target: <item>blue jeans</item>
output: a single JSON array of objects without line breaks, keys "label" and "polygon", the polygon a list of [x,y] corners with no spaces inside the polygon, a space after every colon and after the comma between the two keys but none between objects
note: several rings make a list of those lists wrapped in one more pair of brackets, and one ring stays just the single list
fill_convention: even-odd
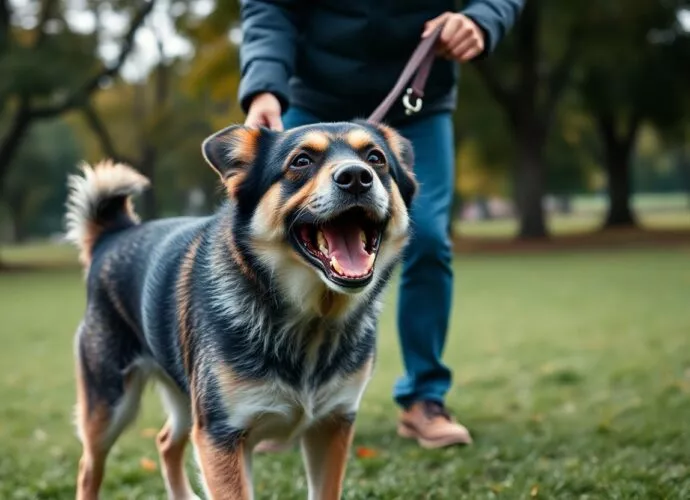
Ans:
[{"label": "blue jeans", "polygon": [[[441,360],[446,340],[451,305],[453,280],[451,264],[450,217],[454,180],[454,145],[452,117],[450,113],[440,113],[417,119],[397,130],[413,144],[415,159],[414,172],[421,187],[411,209],[412,236],[404,254],[397,312],[397,323],[405,373],[397,382],[394,389],[394,398],[399,405],[405,407],[419,400],[443,401],[451,383],[451,373]],[[321,121],[303,109],[291,107],[283,117],[285,129]]]}]

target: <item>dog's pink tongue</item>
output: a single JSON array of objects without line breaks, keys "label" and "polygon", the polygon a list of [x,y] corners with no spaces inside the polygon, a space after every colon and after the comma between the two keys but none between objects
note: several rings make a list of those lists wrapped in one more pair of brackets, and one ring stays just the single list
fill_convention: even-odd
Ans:
[{"label": "dog's pink tongue", "polygon": [[353,224],[340,224],[336,225],[326,225],[321,229],[327,242],[329,255],[336,258],[343,270],[345,275],[356,276],[360,276],[366,274],[369,270],[369,254],[365,251],[363,243],[360,236],[360,228]]}]

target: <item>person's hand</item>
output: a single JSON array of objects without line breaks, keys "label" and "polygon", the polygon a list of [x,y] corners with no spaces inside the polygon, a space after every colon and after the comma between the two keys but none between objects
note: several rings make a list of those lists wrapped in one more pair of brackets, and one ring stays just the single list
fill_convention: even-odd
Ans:
[{"label": "person's hand", "polygon": [[262,93],[256,95],[251,102],[245,122],[245,126],[256,128],[261,127],[266,127],[278,131],[283,131],[283,124],[281,118],[281,106],[279,101],[272,93]]},{"label": "person's hand", "polygon": [[485,43],[484,34],[477,24],[468,17],[460,13],[446,12],[427,22],[421,38],[426,38],[435,30],[438,25],[445,23],[438,41],[438,50],[439,54],[449,59],[461,62],[467,62],[483,52]]}]

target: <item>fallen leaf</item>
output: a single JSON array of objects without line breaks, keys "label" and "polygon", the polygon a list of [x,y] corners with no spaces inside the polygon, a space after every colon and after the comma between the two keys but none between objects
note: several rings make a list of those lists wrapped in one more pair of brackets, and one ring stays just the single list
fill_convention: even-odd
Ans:
[{"label": "fallen leaf", "polygon": [[530,496],[533,498],[537,497],[539,491],[539,487],[536,483],[535,485],[533,485],[530,491]]},{"label": "fallen leaf", "polygon": [[36,441],[42,442],[46,440],[48,436],[47,437],[47,433],[43,430],[39,428],[38,428],[34,430],[33,436]]},{"label": "fallen leaf", "polygon": [[143,430],[142,428],[140,435],[145,438],[152,438],[156,436],[158,432],[158,429],[154,428],[144,428]]},{"label": "fallen leaf", "polygon": [[378,451],[372,448],[370,448],[361,446],[356,448],[355,452],[356,452],[356,457],[365,459],[372,458],[378,456]]},{"label": "fallen leaf", "polygon": [[157,469],[157,463],[153,460],[143,457],[145,458],[141,458],[140,463],[141,468],[146,471],[151,472],[156,471]]},{"label": "fallen leaf", "polygon": [[503,491],[504,487],[502,484],[491,484],[493,485],[489,485],[490,490],[495,493],[500,493]]}]

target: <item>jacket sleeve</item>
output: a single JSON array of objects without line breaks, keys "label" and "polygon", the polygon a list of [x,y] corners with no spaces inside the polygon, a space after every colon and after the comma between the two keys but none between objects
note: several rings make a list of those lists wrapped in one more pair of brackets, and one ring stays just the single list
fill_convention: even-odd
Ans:
[{"label": "jacket sleeve", "polygon": [[469,0],[461,13],[472,19],[483,31],[485,35],[485,50],[478,58],[484,57],[494,51],[497,45],[506,34],[515,22],[520,12],[524,6],[525,0]]},{"label": "jacket sleeve", "polygon": [[239,90],[239,98],[242,109],[247,112],[252,99],[257,94],[267,92],[274,94],[280,102],[283,110],[287,109],[289,102],[288,81],[293,72],[297,39],[297,9],[299,0],[241,0],[240,8],[243,38],[240,49],[240,64],[241,78]]}]

